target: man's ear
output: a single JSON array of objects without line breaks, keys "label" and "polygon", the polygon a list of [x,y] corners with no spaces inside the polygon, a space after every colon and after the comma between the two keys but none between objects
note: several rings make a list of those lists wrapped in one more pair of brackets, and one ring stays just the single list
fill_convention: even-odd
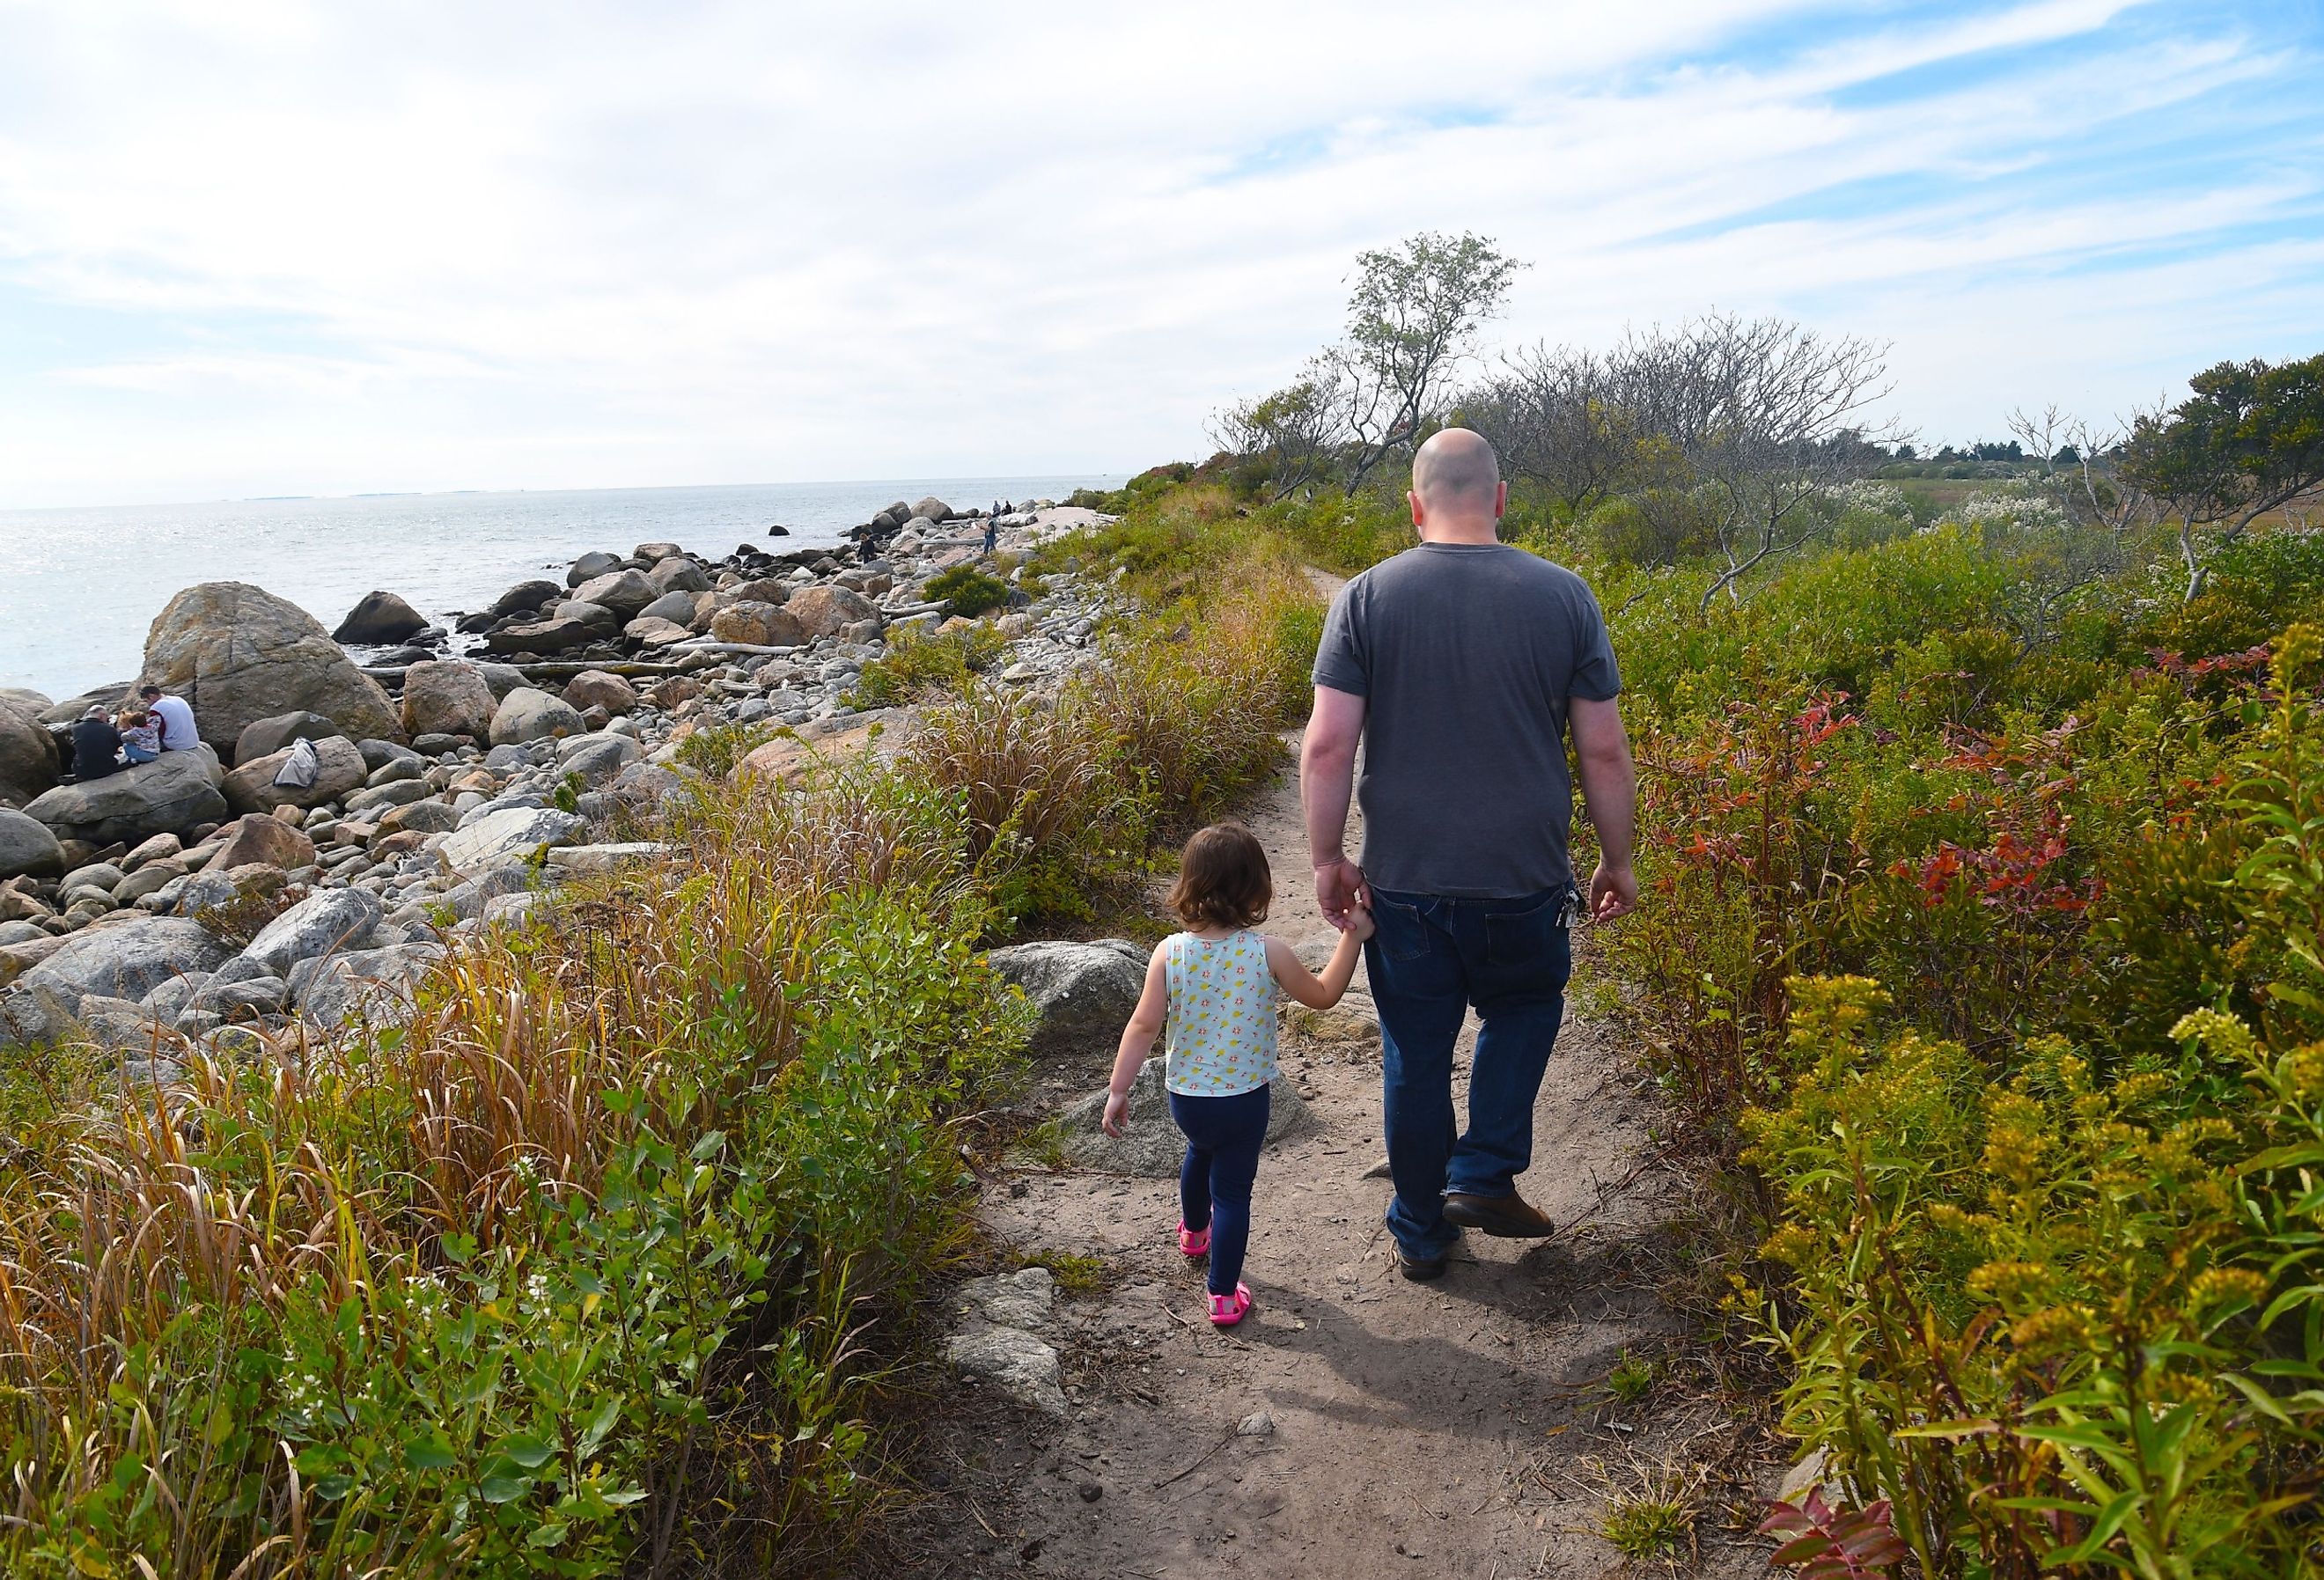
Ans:
[{"label": "man's ear", "polygon": [[1497,522],[1506,516],[1508,499],[1508,483],[1504,480],[1498,485],[1494,514]]},{"label": "man's ear", "polygon": [[1406,495],[1409,504],[1413,523],[1416,529],[1424,525],[1424,507],[1420,497],[1416,491],[1408,490]]}]

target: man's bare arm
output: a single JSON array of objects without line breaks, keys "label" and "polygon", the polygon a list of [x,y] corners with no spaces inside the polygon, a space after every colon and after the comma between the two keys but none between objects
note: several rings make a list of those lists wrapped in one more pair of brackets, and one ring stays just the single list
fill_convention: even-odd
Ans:
[{"label": "man's bare arm", "polygon": [[1366,715],[1365,698],[1318,686],[1302,747],[1301,784],[1305,824],[1319,902],[1328,921],[1344,929],[1352,909],[1362,901],[1363,874],[1345,853],[1346,826],[1352,800],[1354,763]]},{"label": "man's bare arm", "polygon": [[1633,863],[1636,826],[1636,777],[1627,736],[1616,700],[1595,700],[1576,697],[1569,702],[1569,724],[1576,753],[1588,817],[1597,836],[1601,858],[1589,885],[1591,912],[1598,920],[1609,920],[1636,910],[1637,892]]}]

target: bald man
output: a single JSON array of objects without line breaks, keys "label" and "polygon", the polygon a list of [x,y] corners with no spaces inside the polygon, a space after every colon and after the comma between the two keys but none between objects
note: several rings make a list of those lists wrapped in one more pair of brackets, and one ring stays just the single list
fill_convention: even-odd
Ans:
[{"label": "bald man", "polygon": [[[1565,744],[1570,732],[1601,858],[1588,884],[1587,907],[1605,921],[1634,910],[1635,776],[1618,707],[1618,673],[1598,603],[1579,576],[1498,541],[1508,494],[1489,444],[1477,433],[1453,428],[1435,434],[1416,452],[1408,499],[1421,543],[1355,577],[1333,601],[1314,670],[1314,703],[1303,749],[1302,786],[1318,901],[1335,927],[1367,895],[1376,929],[1364,955],[1383,1035],[1385,1132],[1394,1192],[1386,1215],[1406,1278],[1434,1280],[1464,1227],[1503,1237],[1546,1237],[1555,1225],[1517,1194],[1515,1178],[1531,1164],[1533,1107],[1561,1021],[1571,962],[1569,927],[1582,909],[1568,845],[1572,809]],[[1451,1084],[1454,1045],[1470,1006],[1481,1018],[1470,1080],[1468,1128],[1457,1133]],[[1351,794],[1364,812],[1364,850],[1351,860],[1343,847]]]}]

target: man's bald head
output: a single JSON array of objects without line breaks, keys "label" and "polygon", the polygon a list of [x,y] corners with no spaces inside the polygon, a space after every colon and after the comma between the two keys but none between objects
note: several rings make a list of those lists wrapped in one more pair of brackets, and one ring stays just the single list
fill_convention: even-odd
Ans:
[{"label": "man's bald head", "polygon": [[1413,468],[1413,489],[1432,510],[1459,511],[1492,508],[1500,481],[1496,458],[1489,443],[1473,430],[1453,428],[1441,430],[1424,443],[1416,455]]},{"label": "man's bald head", "polygon": [[1427,517],[1425,525],[1471,526],[1482,522],[1489,533],[1502,507],[1501,486],[1496,458],[1489,443],[1475,431],[1453,427],[1435,433],[1420,447],[1415,457],[1412,476],[1416,523]]}]

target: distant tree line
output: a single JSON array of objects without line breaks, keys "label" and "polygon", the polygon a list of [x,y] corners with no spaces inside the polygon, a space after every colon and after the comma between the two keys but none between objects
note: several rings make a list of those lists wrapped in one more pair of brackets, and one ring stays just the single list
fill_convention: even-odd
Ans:
[{"label": "distant tree line", "polygon": [[2202,593],[2212,557],[2272,513],[2302,527],[2324,503],[2324,354],[2294,363],[2223,363],[2194,377],[2190,399],[2101,426],[2052,409],[2011,414],[2009,439],[1943,446],[1924,459],[1909,434],[1872,413],[1889,393],[1884,342],[1827,334],[1782,319],[1709,313],[1671,328],[1631,331],[1605,350],[1543,343],[1488,355],[1481,340],[1522,267],[1485,237],[1424,233],[1359,255],[1343,338],[1313,356],[1288,385],[1216,413],[1213,436],[1248,485],[1271,499],[1367,487],[1440,426],[1471,425],[1492,439],[1505,471],[1570,521],[1599,520],[1634,559],[1707,563],[1712,572],[1701,605],[1737,596],[1754,571],[1836,531],[1854,485],[1885,476],[2003,476],[2019,480],[2051,507],[2044,528],[2064,538],[2043,552],[2064,583],[2104,572],[2135,531],[2161,529],[2172,536],[2190,601]]}]

